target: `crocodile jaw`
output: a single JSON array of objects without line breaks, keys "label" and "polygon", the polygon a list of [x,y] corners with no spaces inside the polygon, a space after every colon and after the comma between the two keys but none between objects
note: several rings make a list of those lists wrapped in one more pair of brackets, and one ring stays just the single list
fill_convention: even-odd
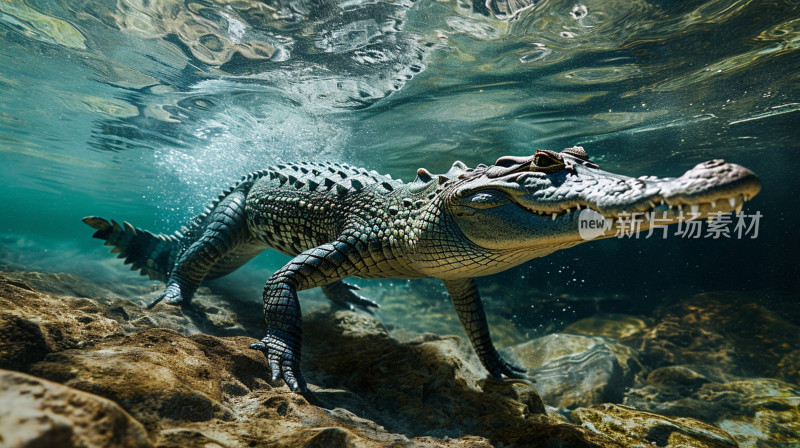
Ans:
[{"label": "crocodile jaw", "polygon": [[526,251],[528,259],[545,255],[562,248],[570,247],[585,241],[579,232],[581,210],[590,209],[606,218],[606,231],[596,238],[606,238],[616,235],[621,226],[630,225],[632,216],[638,223],[636,230],[648,230],[652,225],[666,225],[690,219],[707,219],[733,211],[740,212],[745,201],[752,199],[760,190],[760,182],[754,173],[740,166],[719,160],[712,160],[698,165],[677,178],[660,178],[649,176],[634,178],[613,174],[592,166],[577,164],[569,169],[552,174],[522,172],[510,175],[504,179],[484,179],[486,194],[495,194],[509,200],[501,205],[477,210],[461,206],[451,207],[456,222],[466,237],[479,246],[492,250],[511,251]]}]

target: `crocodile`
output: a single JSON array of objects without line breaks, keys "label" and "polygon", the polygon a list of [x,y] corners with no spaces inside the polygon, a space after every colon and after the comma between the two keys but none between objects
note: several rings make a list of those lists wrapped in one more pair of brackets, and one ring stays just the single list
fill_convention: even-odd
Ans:
[{"label": "crocodile", "polygon": [[377,278],[441,278],[462,325],[483,366],[493,378],[525,378],[525,371],[502,358],[493,344],[475,278],[492,274],[586,241],[579,228],[582,214],[590,211],[607,221],[594,239],[611,237],[627,217],[638,214],[643,218],[635,230],[645,230],[658,223],[664,225],[690,219],[710,219],[723,213],[740,212],[742,205],[760,191],[760,179],[750,170],[718,159],[700,163],[677,178],[631,177],[606,172],[590,160],[582,146],[559,151],[539,150],[532,156],[504,156],[490,166],[482,164],[472,168],[457,160],[445,174],[434,174],[421,167],[414,182],[406,183],[373,171],[337,163],[283,163],[247,175],[217,198],[204,212],[173,234],[156,234],[92,215],[82,220],[97,230],[94,234],[141,274],[166,283],[166,288],[147,308],[162,301],[187,306],[201,282],[231,273],[268,247],[294,257],[267,279],[263,294],[266,336],[250,346],[265,353],[274,382],[282,379],[292,391],[307,391],[307,384],[300,369],[302,330],[302,316],[297,292],[317,286],[337,305],[372,309],[377,303],[360,295],[357,287],[342,280],[348,277]]}]

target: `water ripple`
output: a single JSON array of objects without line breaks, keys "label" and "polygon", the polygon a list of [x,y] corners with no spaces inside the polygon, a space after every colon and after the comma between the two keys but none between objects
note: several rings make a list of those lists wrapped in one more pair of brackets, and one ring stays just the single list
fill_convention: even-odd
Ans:
[{"label": "water ripple", "polygon": [[[60,4],[38,0],[0,1],[0,87],[0,136],[2,141],[37,149],[70,156],[87,148],[110,154],[129,152],[146,167],[157,153],[161,168],[179,182],[189,182],[189,164],[209,170],[228,165],[219,177],[251,167],[238,160],[267,161],[279,157],[326,157],[370,161],[380,168],[403,173],[412,164],[447,167],[454,157],[473,163],[495,160],[499,153],[529,153],[535,146],[556,149],[580,142],[607,142],[617,139],[646,139],[651,151],[674,152],[654,139],[672,137],[677,144],[693,143],[698,158],[720,147],[730,148],[728,134],[744,128],[743,123],[772,120],[795,111],[800,92],[793,74],[800,70],[800,7],[794,2],[739,0],[701,0],[686,2],[599,0],[461,0],[446,2],[359,0],[241,0],[233,3],[214,0],[116,0],[109,2],[82,0]],[[620,158],[637,153],[634,145],[602,146],[597,152]],[[69,129],[70,139],[57,132]],[[178,164],[170,171],[165,160]]]}]

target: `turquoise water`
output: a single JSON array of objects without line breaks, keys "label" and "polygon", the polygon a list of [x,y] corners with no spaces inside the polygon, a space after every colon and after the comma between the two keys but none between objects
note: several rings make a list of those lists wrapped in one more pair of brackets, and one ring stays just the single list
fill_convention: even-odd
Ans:
[{"label": "turquoise water", "polygon": [[[104,282],[144,282],[108,254],[79,219],[96,214],[164,233],[177,228],[236,178],[280,160],[345,161],[410,181],[419,167],[444,172],[455,159],[470,164],[491,163],[500,156],[531,154],[538,148],[559,150],[579,143],[604,169],[628,175],[677,175],[706,159],[721,158],[747,166],[762,177],[763,191],[744,211],[764,214],[757,239],[614,239],[585,244],[481,281],[491,311],[525,329],[551,330],[596,310],[641,312],[675,295],[724,290],[748,290],[796,311],[798,290],[797,179],[796,161],[800,119],[800,7],[796,2],[732,1],[544,1],[525,9],[525,2],[413,1],[195,1],[91,0],[67,2],[0,0],[0,141],[3,213],[0,219],[0,262],[21,268],[74,273]],[[221,285],[258,301],[264,280],[287,259],[267,252]],[[363,282],[373,295],[397,293],[433,296],[433,303],[447,305],[438,283]]]}]

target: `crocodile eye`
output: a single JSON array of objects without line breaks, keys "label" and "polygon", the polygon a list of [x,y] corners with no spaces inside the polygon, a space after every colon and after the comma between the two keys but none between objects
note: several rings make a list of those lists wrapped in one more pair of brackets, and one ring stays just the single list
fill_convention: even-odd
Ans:
[{"label": "crocodile eye", "polygon": [[558,171],[565,168],[565,164],[557,155],[544,151],[539,151],[534,155],[533,162],[530,167],[530,171],[536,171],[550,173]]},{"label": "crocodile eye", "polygon": [[537,154],[534,158],[533,162],[536,166],[541,167],[547,167],[552,165],[556,163],[553,159],[543,154]]}]

